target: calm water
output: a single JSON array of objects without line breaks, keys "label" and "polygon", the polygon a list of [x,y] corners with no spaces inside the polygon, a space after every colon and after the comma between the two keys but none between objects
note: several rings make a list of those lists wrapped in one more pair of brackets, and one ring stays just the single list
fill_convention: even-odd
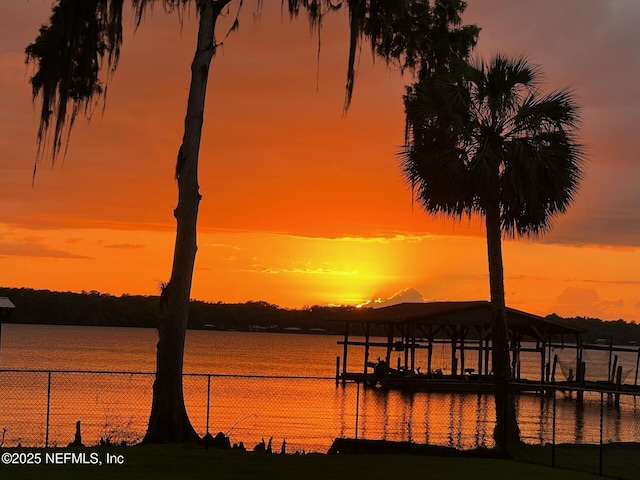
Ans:
[{"label": "calm water", "polygon": [[[274,437],[274,450],[286,439],[289,450],[325,451],[337,436],[355,436],[357,386],[335,386],[335,359],[343,350],[336,343],[341,337],[328,336],[208,331],[188,331],[185,358],[185,373],[201,374],[185,378],[185,399],[190,419],[199,433],[224,431],[235,442],[242,441],[250,448],[263,438]],[[85,444],[94,444],[103,436],[116,440],[137,441],[144,432],[151,402],[152,375],[124,374],[53,373],[49,384],[47,373],[0,372],[0,428],[6,429],[5,445],[44,445],[48,435],[48,444],[64,445],[72,440],[76,421],[81,419]],[[154,372],[156,330],[125,328],[17,325],[3,325],[0,355],[0,369],[108,371],[115,372]],[[460,447],[491,446],[494,417],[493,399],[488,395],[410,394],[363,389],[359,393],[358,436],[362,438],[402,440]],[[587,396],[583,407],[562,394],[557,397],[556,442],[599,442],[600,394]],[[551,442],[553,415],[552,401],[532,394],[518,397],[518,415],[523,437],[529,444]],[[619,409],[605,404],[604,441],[640,441],[640,401],[624,396]],[[540,361],[537,355],[522,355],[522,377],[539,379]],[[438,346],[433,356],[434,368],[449,369],[450,353],[447,346]],[[349,356],[350,370],[358,370],[363,362],[362,353],[355,350]],[[592,376],[609,359],[603,354],[593,360]],[[636,358],[619,358],[627,376]],[[570,351],[558,351],[561,361],[568,366],[573,361]],[[49,431],[46,428],[47,393],[50,384]],[[470,367],[477,363],[471,354],[466,360]],[[373,350],[370,356],[384,355]]]}]

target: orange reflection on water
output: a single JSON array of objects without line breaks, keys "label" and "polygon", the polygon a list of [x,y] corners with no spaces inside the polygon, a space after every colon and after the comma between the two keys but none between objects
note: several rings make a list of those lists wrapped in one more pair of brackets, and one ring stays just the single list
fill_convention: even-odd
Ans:
[{"label": "orange reflection on water", "polygon": [[[396,440],[466,448],[493,445],[494,402],[491,395],[426,393],[406,393],[338,384],[333,377],[336,353],[341,350],[335,343],[338,337],[234,332],[190,331],[187,336],[186,369],[197,374],[185,376],[183,384],[187,411],[197,434],[224,432],[235,443],[243,442],[250,450],[263,439],[273,438],[273,447],[277,452],[286,438],[287,451],[326,451],[336,437]],[[1,366],[7,370],[0,370],[0,428],[6,428],[5,446],[67,445],[73,440],[76,421],[81,420],[84,445],[96,445],[102,437],[116,443],[139,441],[145,433],[150,411],[153,380],[153,373],[92,373],[85,370],[152,370],[156,337],[154,330],[137,329],[3,325]],[[567,394],[557,393],[555,435],[557,442],[599,443],[600,396],[586,393],[582,407]],[[520,395],[516,398],[519,423],[523,440],[528,443],[543,444],[551,441],[553,434],[553,399],[536,395]],[[603,441],[638,441],[640,418],[640,400],[625,396],[618,407],[604,398]],[[362,356],[353,355],[349,363],[362,368]],[[59,372],[54,369],[86,371]],[[46,371],[24,371],[29,368]]]}]

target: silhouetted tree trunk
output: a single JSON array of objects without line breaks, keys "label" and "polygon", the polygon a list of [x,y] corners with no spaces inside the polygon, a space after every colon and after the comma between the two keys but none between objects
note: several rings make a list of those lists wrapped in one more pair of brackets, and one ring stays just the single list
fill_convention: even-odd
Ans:
[{"label": "silhouetted tree trunk", "polygon": [[158,335],[156,377],[153,388],[153,398],[148,428],[143,443],[186,443],[199,441],[199,437],[190,423],[184,403],[182,376],[185,338],[188,318],[191,286],[197,248],[196,235],[197,216],[200,199],[198,180],[198,161],[209,67],[216,50],[214,34],[216,20],[222,9],[229,1],[198,0],[199,26],[196,52],[191,67],[191,79],[183,139],[177,158],[176,177],[178,188],[178,204],[174,211],[177,227],[172,273],[169,281],[164,287],[160,297],[161,314]]},{"label": "silhouetted tree trunk", "polygon": [[501,242],[501,230],[499,205],[496,197],[495,201],[489,201],[486,210],[486,226],[492,319],[492,360],[495,394],[496,423],[494,433],[496,448],[500,450],[506,450],[509,445],[519,443],[520,439],[515,408],[515,398],[509,384],[511,377],[507,316],[503,275],[503,268]]}]

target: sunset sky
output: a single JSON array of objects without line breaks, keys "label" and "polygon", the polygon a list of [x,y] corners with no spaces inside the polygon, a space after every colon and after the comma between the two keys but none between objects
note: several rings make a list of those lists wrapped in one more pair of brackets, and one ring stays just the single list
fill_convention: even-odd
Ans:
[{"label": "sunset sky", "polygon": [[[360,51],[353,103],[346,117],[342,114],[348,46],[348,18],[342,10],[324,21],[318,65],[317,44],[305,18],[291,22],[276,0],[267,0],[257,21],[254,1],[245,1],[238,31],[225,40],[212,64],[201,150],[199,244],[192,298],[210,301],[237,302],[261,300],[287,307],[321,304],[358,304],[375,299],[473,300],[489,298],[485,234],[482,222],[429,217],[414,203],[396,157],[404,136],[402,94],[411,77],[372,59],[367,44]],[[28,81],[33,70],[24,64],[24,50],[50,16],[51,0],[1,0],[0,5],[0,285],[76,291],[93,290],[115,294],[157,294],[159,282],[168,280],[172,258],[176,188],[173,178],[175,158],[181,140],[197,21],[192,9],[181,28],[178,16],[155,8],[136,32],[128,16],[120,65],[109,86],[105,114],[98,107],[90,123],[78,118],[66,157],[54,166],[42,162],[32,187],[38,119]],[[482,27],[476,54],[488,58],[494,53],[525,54],[543,69],[546,89],[573,88],[582,111],[581,139],[588,153],[586,175],[575,204],[545,237],[504,241],[505,286],[508,306],[543,315],[553,313],[640,321],[640,2],[633,0],[470,0],[463,21]],[[226,32],[224,21],[217,36]]]}]

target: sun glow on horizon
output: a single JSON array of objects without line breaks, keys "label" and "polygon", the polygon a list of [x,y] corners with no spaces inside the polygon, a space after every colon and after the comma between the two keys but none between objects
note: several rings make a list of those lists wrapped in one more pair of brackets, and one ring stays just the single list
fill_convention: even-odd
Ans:
[{"label": "sun glow on horizon", "polygon": [[[383,305],[401,301],[436,301],[489,299],[485,240],[481,238],[428,235],[389,239],[345,238],[330,239],[255,232],[204,232],[199,234],[199,245],[191,297],[213,302],[265,301],[287,308],[300,308],[306,305],[349,305],[358,308]],[[99,229],[29,229],[0,224],[0,268],[3,273],[2,286],[25,287],[78,292],[94,290],[115,295],[128,294],[157,295],[160,283],[169,277],[173,232]],[[504,241],[504,252],[506,299],[509,306],[542,315],[557,313],[563,316],[598,316],[604,319],[638,320],[637,292],[640,285],[636,271],[640,248],[581,248],[526,242]],[[619,265],[615,276],[607,275],[607,265]],[[564,271],[564,278],[554,277],[556,271]],[[594,267],[603,273],[594,275]]]}]

